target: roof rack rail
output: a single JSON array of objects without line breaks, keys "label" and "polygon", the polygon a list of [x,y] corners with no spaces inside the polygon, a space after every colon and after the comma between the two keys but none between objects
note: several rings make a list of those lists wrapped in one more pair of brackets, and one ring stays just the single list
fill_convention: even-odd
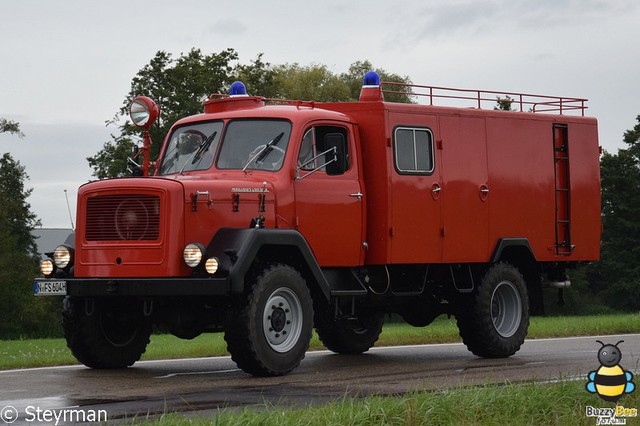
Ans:
[{"label": "roof rack rail", "polygon": [[299,108],[305,107],[313,109],[315,108],[316,101],[312,100],[293,100],[289,99],[269,98],[265,98],[266,103],[277,104],[290,105],[295,106]]},{"label": "roof rack rail", "polygon": [[391,86],[393,89],[382,89],[382,93],[397,94],[427,98],[429,105],[447,106],[470,107],[481,109],[486,109],[489,102],[493,110],[498,101],[506,101],[516,107],[515,111],[539,113],[550,113],[560,115],[573,113],[585,116],[587,99],[571,97],[566,97],[495,91],[484,90],[452,88],[393,82],[382,82],[380,86]]}]

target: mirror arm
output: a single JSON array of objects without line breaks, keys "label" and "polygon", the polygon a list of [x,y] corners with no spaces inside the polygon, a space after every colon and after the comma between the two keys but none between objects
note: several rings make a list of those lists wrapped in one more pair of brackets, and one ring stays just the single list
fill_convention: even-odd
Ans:
[{"label": "mirror arm", "polygon": [[[301,180],[323,168],[332,163],[338,161],[337,156],[337,148],[334,146],[310,159],[296,168],[296,180]],[[310,171],[304,175],[300,176],[300,171],[302,167],[307,165],[330,152],[333,151],[334,155],[333,159],[332,159]]]},{"label": "mirror arm", "polygon": [[[134,176],[142,176],[142,168],[140,164],[136,162],[133,158],[129,157],[127,159],[127,170]],[[129,166],[133,166],[133,170],[129,167]]]}]

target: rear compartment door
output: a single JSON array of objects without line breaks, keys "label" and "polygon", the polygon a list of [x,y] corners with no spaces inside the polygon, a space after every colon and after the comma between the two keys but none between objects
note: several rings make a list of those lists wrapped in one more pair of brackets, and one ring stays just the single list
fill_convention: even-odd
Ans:
[{"label": "rear compartment door", "polygon": [[442,182],[443,262],[448,263],[486,261],[490,255],[488,251],[488,236],[489,204],[491,196],[491,190],[488,179],[485,121],[483,117],[439,116],[439,125],[442,142]]},{"label": "rear compartment door", "polygon": [[440,199],[442,188],[440,177],[440,166],[438,162],[436,116],[421,114],[389,112],[387,127],[392,131],[390,147],[393,152],[389,157],[392,164],[388,165],[390,171],[390,210],[391,222],[389,232],[391,255],[391,263],[437,263],[441,261],[442,251],[441,216],[441,204]]}]

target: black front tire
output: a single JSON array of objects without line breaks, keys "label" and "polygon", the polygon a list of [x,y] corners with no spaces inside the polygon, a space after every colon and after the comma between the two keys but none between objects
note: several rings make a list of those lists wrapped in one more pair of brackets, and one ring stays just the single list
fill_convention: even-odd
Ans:
[{"label": "black front tire", "polygon": [[280,376],[288,373],[297,367],[305,356],[312,335],[313,303],[309,290],[303,278],[295,269],[283,264],[271,264],[253,270],[248,275],[246,291],[242,298],[236,301],[227,319],[225,329],[225,338],[232,360],[244,371],[255,376]]},{"label": "black front tire", "polygon": [[507,263],[497,263],[490,267],[482,279],[479,287],[472,294],[467,304],[461,306],[456,316],[460,335],[468,349],[477,356],[489,358],[501,358],[508,357],[516,353],[524,342],[527,333],[529,322],[529,303],[526,284],[523,277],[517,268]]},{"label": "black front tire", "polygon": [[79,298],[66,297],[63,301],[62,322],[67,345],[76,359],[86,366],[97,369],[105,369],[124,368],[132,365],[139,360],[149,342],[152,326],[142,315],[142,308],[137,302],[114,299],[109,301],[96,300],[92,301]]}]

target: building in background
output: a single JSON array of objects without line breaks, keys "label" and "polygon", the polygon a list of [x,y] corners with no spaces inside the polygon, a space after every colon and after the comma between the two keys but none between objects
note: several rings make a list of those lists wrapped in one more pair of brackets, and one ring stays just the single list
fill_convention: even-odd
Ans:
[{"label": "building in background", "polygon": [[70,228],[37,228],[32,231],[32,235],[35,237],[39,255],[45,258],[44,253],[53,252],[57,246],[62,243],[69,244],[73,244],[74,238],[74,230]]}]

